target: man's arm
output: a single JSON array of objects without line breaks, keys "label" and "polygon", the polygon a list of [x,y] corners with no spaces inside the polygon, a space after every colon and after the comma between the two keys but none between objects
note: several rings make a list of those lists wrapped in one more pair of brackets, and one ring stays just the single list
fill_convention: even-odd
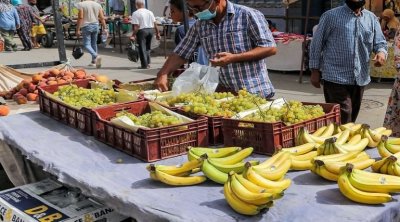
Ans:
[{"label": "man's arm", "polygon": [[79,9],[77,23],[76,29],[76,33],[78,37],[82,34],[81,33],[80,29],[82,24],[83,18],[83,9]]},{"label": "man's arm", "polygon": [[98,18],[101,24],[103,32],[106,30],[106,24],[103,10],[101,9],[99,12],[99,16]]},{"label": "man's arm", "polygon": [[375,19],[374,30],[374,43],[373,50],[375,54],[376,54],[374,59],[373,59],[375,62],[375,66],[379,67],[383,65],[384,65],[385,62],[388,54],[387,49],[388,51],[388,48],[386,40],[379,23],[377,19]]},{"label": "man's arm", "polygon": [[16,25],[16,29],[19,29],[20,27],[20,19],[17,11],[16,8],[12,8],[14,9],[14,12],[13,12],[16,24],[14,25]]},{"label": "man's arm", "polygon": [[163,16],[166,17],[166,12],[168,8],[168,6],[167,4],[164,8],[163,12]]},{"label": "man's arm", "polygon": [[161,39],[160,33],[156,22],[154,22],[154,27],[156,35],[156,39],[159,40]]}]

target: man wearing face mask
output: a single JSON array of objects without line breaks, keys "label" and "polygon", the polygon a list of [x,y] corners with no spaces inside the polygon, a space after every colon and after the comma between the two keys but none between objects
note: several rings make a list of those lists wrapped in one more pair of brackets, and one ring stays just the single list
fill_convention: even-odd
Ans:
[{"label": "man wearing face mask", "polygon": [[369,69],[369,62],[372,53],[375,53],[374,61],[376,66],[382,66],[385,62],[387,55],[387,45],[378,20],[376,16],[371,12],[363,8],[365,4],[365,0],[346,0],[346,4],[326,12],[321,16],[320,22],[311,43],[310,54],[310,61],[309,65],[312,72],[310,81],[314,87],[319,88],[323,85],[324,96],[327,103],[338,103],[341,107],[341,120],[342,124],[356,121],[360,108],[365,86],[370,82]]},{"label": "man wearing face mask", "polygon": [[228,90],[237,92],[241,89],[247,89],[249,92],[259,94],[266,98],[272,98],[275,92],[272,84],[268,76],[265,58],[276,54],[277,51],[275,42],[269,29],[268,24],[262,13],[254,9],[234,4],[226,0],[186,0],[188,8],[194,13],[198,20],[190,29],[185,37],[175,49],[173,54],[168,58],[163,67],[159,72],[155,85],[162,91],[168,90],[167,85],[167,75],[171,73],[186,63],[200,46],[204,47],[212,66],[221,66],[220,80],[220,84]]}]

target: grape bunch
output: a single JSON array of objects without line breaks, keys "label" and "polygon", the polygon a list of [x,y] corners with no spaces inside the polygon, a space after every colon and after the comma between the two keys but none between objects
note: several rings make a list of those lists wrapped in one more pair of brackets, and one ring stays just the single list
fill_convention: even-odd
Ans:
[{"label": "grape bunch", "polygon": [[76,85],[68,85],[66,86],[62,86],[53,94],[69,105],[79,107],[94,108],[98,106],[103,105],[115,103],[116,99],[116,93],[112,90],[105,90],[97,88],[98,89],[88,89],[79,87]]},{"label": "grape bunch", "polygon": [[122,116],[126,116],[129,118],[137,125],[144,126],[150,128],[156,128],[169,126],[174,125],[178,125],[183,123],[178,117],[170,115],[168,115],[162,112],[157,110],[149,113],[144,114],[140,116],[135,116],[134,114],[124,111],[120,112],[115,115],[118,117]]},{"label": "grape bunch", "polygon": [[224,102],[221,103],[221,106],[222,110],[229,110],[235,113],[238,113],[247,110],[256,108],[261,105],[267,103],[267,101],[263,98],[257,95],[253,94],[250,93],[243,89],[239,90],[238,94],[239,95],[228,101]]}]

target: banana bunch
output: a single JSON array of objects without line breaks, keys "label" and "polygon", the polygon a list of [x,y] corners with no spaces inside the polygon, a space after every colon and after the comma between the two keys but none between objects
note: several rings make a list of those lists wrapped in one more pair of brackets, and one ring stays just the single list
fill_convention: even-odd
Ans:
[{"label": "banana bunch", "polygon": [[382,127],[372,130],[368,124],[363,124],[360,133],[362,137],[362,138],[366,138],[369,140],[368,147],[377,147],[383,135],[388,136],[389,136],[392,134],[392,130]]},{"label": "banana bunch", "polygon": [[345,167],[341,168],[341,172],[338,181],[338,185],[340,190],[342,194],[351,200],[355,202],[366,204],[380,204],[388,202],[392,200],[392,196],[388,193],[400,192],[400,178],[395,176],[386,175],[359,170],[354,168],[353,164],[347,164]]},{"label": "banana bunch", "polygon": [[398,162],[398,158],[400,155],[400,153],[399,153],[386,157],[374,163],[371,167],[371,168],[374,172],[379,173],[397,176],[400,176],[400,163]]},{"label": "banana bunch", "polygon": [[325,139],[332,137],[335,130],[335,124],[332,123],[327,126],[318,129],[312,134],[311,135],[305,127],[300,128],[295,140],[295,144],[296,146],[308,143],[314,143],[321,144],[323,143]]},{"label": "banana bunch", "polygon": [[364,152],[360,153],[354,152],[349,153],[341,154],[336,154],[316,157],[312,162],[312,167],[310,171],[316,174],[327,180],[333,181],[337,181],[340,173],[340,168],[344,167],[348,163],[352,163],[355,169],[365,169],[371,166],[376,160],[370,158],[368,154]]},{"label": "banana bunch", "polygon": [[360,134],[360,132],[362,128],[362,124],[348,123],[346,124],[340,125],[340,129],[343,131],[348,130],[350,131],[350,136],[353,137],[355,135]]},{"label": "banana bunch", "polygon": [[221,158],[229,156],[234,154],[242,150],[240,147],[232,147],[218,148],[214,148],[194,147],[188,147],[188,153],[187,151],[188,157],[188,159],[191,160],[197,159],[204,154],[208,154],[206,155],[210,158]]},{"label": "banana bunch", "polygon": [[362,152],[367,146],[369,142],[370,141],[366,138],[362,139],[361,138],[360,136],[353,136],[346,144],[346,142],[349,138],[350,134],[350,130],[345,130],[339,137],[338,139],[334,138],[330,138],[326,140],[325,141],[324,143],[317,148],[317,154],[320,155],[328,155],[341,153],[358,152]]},{"label": "banana bunch", "polygon": [[293,170],[308,170],[312,166],[311,162],[312,158],[316,157],[317,155],[317,151],[314,151],[317,145],[316,143],[306,143],[304,144],[289,148],[283,148],[282,147],[281,152],[286,152],[290,153],[291,165],[290,169]]},{"label": "banana bunch", "polygon": [[273,203],[273,200],[281,198],[283,194],[282,190],[267,189],[256,184],[248,180],[241,175],[231,171],[228,175],[228,179],[223,188],[225,198],[230,206],[237,212],[241,214],[248,215],[257,215],[264,209],[272,207]]},{"label": "banana bunch", "polygon": [[[203,154],[205,158],[201,167],[202,171],[206,177],[215,182],[221,184],[225,184],[228,179],[228,175],[231,170],[237,173],[242,173],[245,169],[245,165],[246,163],[242,161],[252,154],[254,148],[250,147],[241,150],[230,155],[223,157],[217,158],[214,156],[213,158],[209,156],[209,153]],[[251,165],[256,165],[260,162],[256,161],[249,161],[248,163]],[[188,151],[190,152],[193,150],[191,149]]]},{"label": "banana bunch", "polygon": [[204,161],[205,157],[201,157],[175,166],[159,165],[149,164],[146,168],[150,173],[150,178],[157,181],[173,186],[187,186],[199,184],[207,180],[205,176],[201,175],[197,176],[189,176],[198,172],[199,172],[202,165]]},{"label": "banana bunch", "polygon": [[383,135],[381,138],[381,140],[378,145],[377,148],[379,153],[382,158],[385,158],[398,153],[400,152],[400,138],[388,138],[387,136]]}]

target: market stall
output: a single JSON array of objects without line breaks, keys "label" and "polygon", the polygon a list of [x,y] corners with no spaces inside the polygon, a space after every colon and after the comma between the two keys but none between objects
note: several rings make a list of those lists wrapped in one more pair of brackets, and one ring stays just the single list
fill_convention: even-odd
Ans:
[{"label": "market stall", "polygon": [[[283,198],[275,202],[273,207],[267,211],[251,217],[239,215],[232,210],[224,199],[222,186],[209,181],[198,186],[178,187],[171,187],[150,179],[148,173],[145,168],[147,164],[126,155],[96,141],[92,137],[83,136],[77,131],[59,123],[37,112],[33,112],[0,119],[0,140],[21,151],[28,159],[41,166],[48,172],[57,176],[60,181],[69,185],[82,189],[84,193],[97,199],[120,212],[141,221],[310,221],[323,220],[327,222],[332,221],[395,221],[399,220],[398,210],[400,206],[400,201],[392,201],[386,204],[376,205],[365,205],[355,203],[345,198],[340,192],[336,182],[328,182],[308,171],[290,172],[286,175],[292,180],[292,185],[286,190]],[[162,161],[156,163],[175,165],[183,162],[187,159],[185,155]],[[367,152],[374,158],[379,157],[375,149]],[[252,155],[253,158],[263,160],[266,156]],[[398,195],[393,198],[398,200]]]}]

